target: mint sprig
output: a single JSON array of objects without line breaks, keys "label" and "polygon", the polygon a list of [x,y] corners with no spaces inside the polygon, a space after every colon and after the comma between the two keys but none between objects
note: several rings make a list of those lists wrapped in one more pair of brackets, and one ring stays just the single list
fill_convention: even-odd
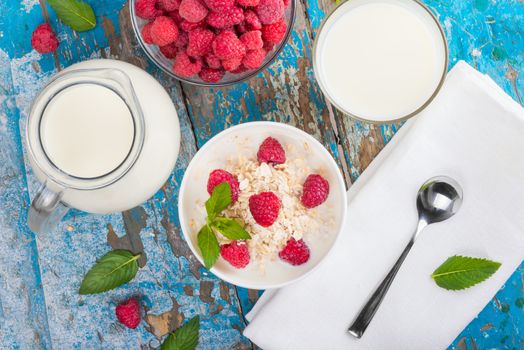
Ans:
[{"label": "mint sprig", "polygon": [[246,240],[252,238],[249,234],[237,220],[230,218],[217,216],[232,203],[231,189],[229,183],[223,182],[214,188],[210,198],[206,201],[205,206],[207,214],[206,223],[200,230],[197,237],[198,245],[203,257],[205,267],[209,269],[213,266],[218,258],[220,250],[219,244],[215,232],[218,232],[228,239],[233,240]]},{"label": "mint sprig", "polygon": [[436,269],[431,276],[440,287],[449,290],[460,290],[468,288],[486,280],[498,270],[501,265],[499,262],[491,261],[486,259],[461,256],[452,256]]},{"label": "mint sprig", "polygon": [[56,13],[58,17],[62,22],[76,31],[80,32],[92,29],[96,26],[97,21],[92,7],[86,2],[79,0],[46,0]]},{"label": "mint sprig", "polygon": [[127,250],[114,250],[109,252],[102,257],[97,262],[86,274],[81,284],[79,294],[95,294],[104,292],[118,287],[132,280],[135,276],[139,268],[138,261],[140,254],[135,255]]},{"label": "mint sprig", "polygon": [[194,350],[198,343],[198,337],[199,333],[200,321],[199,316],[196,316],[179,328],[167,336],[161,346],[160,350]]}]

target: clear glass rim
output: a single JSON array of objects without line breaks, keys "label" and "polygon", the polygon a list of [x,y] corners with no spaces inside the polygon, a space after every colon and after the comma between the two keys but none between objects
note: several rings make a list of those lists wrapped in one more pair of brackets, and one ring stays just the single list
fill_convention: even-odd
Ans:
[{"label": "clear glass rim", "polygon": [[[25,136],[27,141],[28,151],[35,164],[42,173],[53,182],[62,187],[80,190],[91,190],[106,187],[114,183],[124,176],[135,164],[142,150],[145,137],[145,121],[137,98],[134,92],[130,78],[123,71],[113,68],[103,68],[99,69],[80,69],[64,71],[53,78],[39,93],[32,106],[27,121]],[[69,88],[80,84],[92,84],[101,86],[110,90],[120,97],[130,112],[134,127],[133,140],[126,157],[112,170],[99,176],[89,178],[72,175],[55,165],[45,150],[41,137],[41,122],[48,104],[59,94]],[[98,80],[94,77],[90,78],[90,74],[108,72],[116,72],[126,79],[132,91],[124,91],[130,94],[127,98],[113,87]],[[78,81],[66,82],[74,74],[84,75],[82,79],[77,77]],[[63,85],[53,86],[63,80]]]},{"label": "clear glass rim", "polygon": [[228,82],[224,82],[210,83],[193,81],[177,75],[159,63],[149,49],[147,45],[143,40],[140,34],[140,29],[137,21],[137,17],[135,11],[135,4],[136,0],[130,0],[129,4],[130,8],[130,15],[134,33],[142,49],[151,61],[165,73],[174,78],[185,83],[196,86],[209,87],[224,87],[234,85],[243,81],[245,81],[255,76],[266,69],[271,64],[272,64],[285,47],[293,30],[296,14],[296,0],[290,0],[290,8],[291,14],[284,38],[277,48],[271,55],[267,62],[257,69],[250,72],[246,75]]},{"label": "clear glass rim", "polygon": [[405,121],[416,115],[428,106],[439,93],[445,80],[447,73],[447,69],[449,62],[449,51],[446,37],[442,27],[435,15],[426,5],[419,0],[408,0],[418,5],[428,13],[438,28],[444,48],[445,61],[442,73],[439,82],[431,96],[418,108],[412,112],[399,118],[388,120],[373,120],[362,117],[352,113],[346,110],[336,103],[327,92],[322,81],[319,76],[318,70],[317,53],[320,34],[325,25],[334,13],[343,5],[350,0],[346,0],[333,9],[323,21],[316,35],[313,48],[313,59],[312,57],[314,75],[324,95],[332,105],[336,107],[338,110],[351,118],[364,122],[372,124],[391,124]]}]

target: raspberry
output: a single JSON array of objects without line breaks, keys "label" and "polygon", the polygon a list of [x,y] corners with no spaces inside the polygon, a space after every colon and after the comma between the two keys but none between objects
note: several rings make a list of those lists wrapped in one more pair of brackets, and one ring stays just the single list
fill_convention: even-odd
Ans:
[{"label": "raspberry", "polygon": [[246,242],[232,241],[231,243],[220,246],[220,253],[223,258],[227,261],[234,267],[240,269],[245,267],[249,264],[250,260],[250,256]]},{"label": "raspberry", "polygon": [[38,52],[43,54],[46,53],[50,53],[56,50],[59,46],[59,42],[57,38],[50,25],[46,23],[40,25],[33,31],[31,39],[31,44],[34,49]]},{"label": "raspberry", "polygon": [[203,20],[199,22],[194,23],[183,19],[181,23],[180,22],[180,27],[183,31],[188,32],[189,32],[198,28],[203,28],[205,25],[205,20]]},{"label": "raspberry", "polygon": [[244,23],[237,24],[234,31],[239,35],[243,34],[247,32],[247,29],[245,23],[243,22]]},{"label": "raspberry", "polygon": [[181,0],[158,0],[159,7],[164,10],[168,12],[176,10],[178,10],[181,2]]},{"label": "raspberry", "polygon": [[312,174],[307,177],[304,183],[303,188],[303,192],[301,197],[301,201],[304,206],[308,208],[312,208],[317,206],[323,203],[327,198],[329,194],[329,182],[321,176],[317,174]]},{"label": "raspberry", "polygon": [[180,25],[184,20],[180,15],[178,10],[174,10],[167,13],[168,16],[173,19],[178,26],[180,26]]},{"label": "raspberry", "polygon": [[214,54],[221,59],[227,59],[237,57],[243,57],[246,51],[245,47],[236,35],[236,34],[230,31],[224,31],[217,35],[212,45]]},{"label": "raspberry", "polygon": [[283,0],[283,1],[285,8],[287,8],[291,1],[292,0]]},{"label": "raspberry", "polygon": [[180,16],[190,22],[196,23],[201,21],[208,15],[208,10],[203,3],[198,0],[182,0],[179,8],[179,12]]},{"label": "raspberry", "polygon": [[188,40],[189,42],[188,35],[186,32],[179,32],[179,35],[177,39],[174,43],[175,46],[179,48],[183,48],[188,45]]},{"label": "raspberry", "polygon": [[275,44],[267,42],[264,42],[263,50],[264,49],[267,51],[265,52],[270,52],[274,49],[275,45]]},{"label": "raspberry", "polygon": [[233,203],[237,201],[239,192],[239,184],[237,178],[232,174],[224,170],[220,169],[216,169],[211,172],[208,179],[207,186],[207,190],[210,195],[212,194],[214,188],[220,184],[224,182],[229,183],[231,191],[232,197],[232,201]]},{"label": "raspberry", "polygon": [[188,56],[186,52],[181,51],[177,54],[173,68],[174,73],[182,77],[190,77],[194,75],[199,73],[202,67],[202,63],[201,59],[195,59]]},{"label": "raspberry", "polygon": [[240,23],[244,20],[244,14],[242,9],[238,7],[234,7],[223,12],[211,12],[207,18],[207,22],[210,26],[221,29],[233,26]]},{"label": "raspberry", "polygon": [[224,71],[223,70],[208,68],[204,68],[199,72],[199,77],[205,82],[210,82],[212,83],[220,81],[224,75]]},{"label": "raspberry", "polygon": [[285,8],[283,0],[261,0],[256,8],[257,13],[261,23],[266,24],[270,24],[275,23],[280,20],[284,17]]},{"label": "raspberry", "polygon": [[280,199],[272,192],[264,192],[254,195],[249,198],[249,205],[250,211],[253,217],[258,224],[264,227],[269,227],[275,222],[278,217],[281,204]]},{"label": "raspberry", "polygon": [[177,26],[172,18],[165,16],[159,16],[152,23],[150,32],[153,43],[159,46],[164,46],[169,44],[175,42],[178,36],[179,31]]},{"label": "raspberry", "polygon": [[243,57],[234,57],[233,58],[222,60],[222,65],[225,70],[231,72],[237,69],[241,65]]},{"label": "raspberry", "polygon": [[207,63],[208,67],[214,69],[218,69],[222,68],[222,64],[219,58],[216,57],[213,53],[209,53],[205,58],[205,62]]},{"label": "raspberry", "polygon": [[249,30],[258,30],[262,29],[262,24],[260,20],[255,12],[251,10],[248,10],[244,12],[246,28]]},{"label": "raspberry", "polygon": [[261,49],[252,50],[248,51],[244,57],[242,61],[242,63],[246,68],[251,69],[257,69],[261,67],[263,63],[266,56],[266,52],[264,49],[260,48]]},{"label": "raspberry", "polygon": [[237,2],[240,6],[247,7],[254,7],[258,5],[260,1],[261,0],[238,0]]},{"label": "raspberry", "polygon": [[141,18],[151,20],[161,15],[162,11],[156,8],[156,0],[137,0],[135,3],[135,11],[137,16]]},{"label": "raspberry", "polygon": [[215,12],[225,12],[230,9],[234,7],[235,1],[236,0],[204,0],[207,7],[211,10]]},{"label": "raspberry", "polygon": [[197,57],[205,55],[212,50],[211,46],[215,36],[213,32],[207,29],[198,28],[188,33],[188,39],[187,54],[191,56]]},{"label": "raspberry", "polygon": [[283,250],[279,252],[279,257],[286,262],[290,264],[295,266],[297,265],[301,265],[305,263],[309,260],[310,255],[310,251],[308,247],[305,242],[301,239],[297,241],[293,238],[290,238],[287,243]]},{"label": "raspberry", "polygon": [[262,143],[259,147],[257,154],[258,161],[261,163],[266,163],[281,164],[285,163],[286,159],[285,151],[279,141],[271,137],[267,137]]},{"label": "raspberry", "polygon": [[285,21],[280,21],[273,24],[264,25],[262,29],[262,38],[265,43],[270,44],[277,44],[281,42],[285,36],[287,28]]},{"label": "raspberry", "polygon": [[264,44],[262,38],[262,32],[258,30],[253,30],[255,31],[250,31],[245,33],[240,36],[240,39],[245,46],[247,50],[254,50],[262,48]]},{"label": "raspberry", "polygon": [[178,47],[173,43],[163,46],[161,46],[160,49],[161,52],[165,57],[169,59],[173,59],[177,56]]},{"label": "raspberry", "polygon": [[151,29],[152,23],[148,23],[142,28],[141,33],[142,38],[146,44],[153,44],[153,42],[151,36]]},{"label": "raspberry", "polygon": [[139,302],[136,298],[131,298],[126,301],[118,305],[115,310],[116,315],[118,320],[125,326],[129,328],[134,329],[138,326],[141,321],[141,310]]}]

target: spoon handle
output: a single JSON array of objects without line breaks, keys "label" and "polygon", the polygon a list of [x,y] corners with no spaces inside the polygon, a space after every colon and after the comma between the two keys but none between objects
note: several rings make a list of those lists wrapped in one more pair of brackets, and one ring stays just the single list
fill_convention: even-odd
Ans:
[{"label": "spoon handle", "polygon": [[402,253],[387,275],[371,296],[349,328],[348,331],[351,335],[357,338],[361,338],[376,312],[396,275],[401,265],[405,259],[414,243],[414,237],[412,237]]}]

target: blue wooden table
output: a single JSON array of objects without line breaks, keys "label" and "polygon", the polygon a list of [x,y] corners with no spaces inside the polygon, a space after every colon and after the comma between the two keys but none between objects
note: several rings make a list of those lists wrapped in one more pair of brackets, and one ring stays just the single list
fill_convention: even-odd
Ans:
[{"label": "blue wooden table", "polygon": [[[244,316],[260,296],[259,292],[235,287],[219,280],[200,266],[181,237],[176,206],[179,185],[188,162],[194,154],[211,136],[232,125],[251,120],[274,120],[295,125],[310,132],[328,148],[338,161],[348,184],[355,180],[401,125],[372,126],[345,118],[327,104],[314,79],[311,65],[312,41],[323,19],[336,5],[333,0],[298,0],[297,21],[291,38],[278,60],[265,71],[251,80],[229,88],[205,89],[182,84],[168,77],[153,66],[138,47],[130,25],[128,7],[125,0],[89,0],[97,13],[98,25],[94,30],[78,34],[65,27],[45,5],[45,0],[1,0],[0,8],[0,348],[4,349],[146,349],[158,347],[163,336],[194,315],[201,314],[202,324],[200,349],[251,349],[256,347],[241,335],[246,323]],[[123,213],[98,217],[73,210],[53,233],[38,238],[27,229],[26,219],[29,200],[37,185],[25,160],[20,131],[32,100],[49,78],[59,70],[81,60],[98,57],[121,59],[143,67],[157,78],[169,92],[178,110],[182,129],[182,149],[174,172],[161,191],[141,206]],[[426,0],[427,5],[438,15],[448,39],[450,50],[450,67],[461,58],[489,75],[521,105],[524,92],[524,2],[517,0]],[[460,349],[524,349],[524,264],[511,277],[492,300],[449,347]],[[95,296],[80,296],[77,292],[80,281],[90,265],[113,246],[146,253],[145,266],[134,281],[119,289]],[[114,306],[131,295],[140,296],[146,308],[145,321],[135,330],[126,329],[114,319]],[[30,40],[32,29],[47,20],[58,34],[61,44],[55,55],[41,55],[32,50]]]}]

